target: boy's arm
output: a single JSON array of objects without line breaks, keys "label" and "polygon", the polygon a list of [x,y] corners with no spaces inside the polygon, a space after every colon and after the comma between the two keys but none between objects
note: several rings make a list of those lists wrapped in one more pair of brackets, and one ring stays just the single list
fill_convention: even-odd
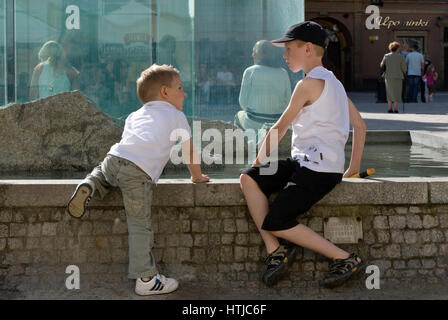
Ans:
[{"label": "boy's arm", "polygon": [[[298,83],[292,95],[290,102],[288,106],[279,119],[271,128],[267,134],[258,153],[257,157],[254,162],[253,166],[259,165],[263,162],[264,158],[269,156],[271,151],[271,145],[274,150],[278,145],[278,144],[285,134],[288,128],[294,119],[303,107],[309,100],[309,94],[311,89],[311,81],[308,79],[304,79]],[[277,139],[274,139],[271,143],[271,135],[274,130],[278,131],[277,132]]]},{"label": "boy's arm", "polygon": [[351,100],[348,97],[349,111],[349,115],[350,123],[353,127],[352,146],[352,151],[351,156],[350,163],[348,168],[342,177],[349,177],[354,174],[359,173],[361,160],[364,147],[366,131],[366,125],[360,114]]},{"label": "boy's arm", "polygon": [[191,138],[181,143],[182,153],[184,159],[191,174],[191,178],[192,182],[196,183],[207,182],[210,180],[209,176],[201,173],[200,160],[198,155],[194,148],[192,138]]}]

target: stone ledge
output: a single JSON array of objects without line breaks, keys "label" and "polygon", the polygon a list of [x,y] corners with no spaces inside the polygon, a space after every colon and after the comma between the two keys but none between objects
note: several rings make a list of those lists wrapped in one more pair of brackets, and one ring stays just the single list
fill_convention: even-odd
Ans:
[{"label": "stone ledge", "polygon": [[[346,179],[318,203],[324,205],[351,205],[370,204],[374,205],[405,204],[415,205],[420,204],[439,204],[448,203],[448,178],[443,177],[437,178],[412,178]],[[154,191],[153,206],[185,207],[204,206],[235,206],[244,205],[245,201],[240,188],[238,179],[216,179],[206,184],[194,184],[188,179],[161,179]],[[0,180],[0,207],[58,207],[65,206],[75,187],[82,180]],[[112,207],[123,206],[121,195],[119,189],[115,189],[102,201],[92,200],[90,207]]]},{"label": "stone ledge", "polygon": [[420,144],[428,147],[435,148],[447,148],[448,146],[447,134],[444,132],[421,131],[410,131],[410,135],[412,143],[413,144]]},{"label": "stone ledge", "polygon": [[[409,146],[412,142],[411,137],[411,132],[408,130],[366,130],[366,139],[365,143],[369,145],[376,144],[409,144]],[[353,131],[351,130],[348,140],[346,145],[352,145],[352,139]]]},{"label": "stone ledge", "polygon": [[[115,188],[104,201],[93,202],[83,220],[73,219],[62,211],[67,199],[80,180],[4,181],[0,182],[0,287],[17,292],[32,292],[39,289],[64,288],[65,266],[75,264],[81,268],[83,281],[99,279],[114,283],[126,276],[128,257],[128,237],[126,219],[119,190]],[[353,216],[362,218],[363,239],[355,244],[338,244],[344,250],[358,253],[381,270],[381,284],[401,285],[419,280],[435,283],[446,283],[448,274],[448,206],[442,195],[448,184],[448,178],[385,178],[381,179],[347,179],[305,215],[299,217],[299,222],[323,236],[325,217]],[[161,180],[155,192],[152,224],[155,235],[154,254],[162,272],[178,279],[182,282],[208,283],[219,288],[250,288],[261,290],[265,287],[259,280],[266,252],[261,238],[244,202],[237,179],[216,180],[209,183],[196,185],[186,180]],[[305,289],[319,288],[319,282],[328,270],[328,262],[326,258],[307,249],[299,248],[297,259],[292,265],[287,276],[276,286],[276,290]],[[354,279],[345,285],[351,288],[365,288],[364,279]],[[401,194],[408,196],[410,200],[424,204],[404,203]],[[441,204],[432,204],[429,200],[431,191]],[[368,202],[388,204],[369,204]]]}]

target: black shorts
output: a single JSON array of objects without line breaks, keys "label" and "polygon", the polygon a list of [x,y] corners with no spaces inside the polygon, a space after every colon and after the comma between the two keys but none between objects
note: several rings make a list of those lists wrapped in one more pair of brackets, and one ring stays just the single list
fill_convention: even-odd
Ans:
[{"label": "black shorts", "polygon": [[261,190],[268,198],[272,193],[279,192],[270,205],[269,211],[262,225],[262,229],[270,231],[276,231],[289,229],[298,225],[297,218],[300,214],[307,212],[312,206],[320,200],[336,186],[342,179],[343,174],[335,173],[317,172],[301,166],[296,160],[289,159],[277,161],[278,168],[275,173],[270,175],[260,175],[260,168],[269,166],[269,163],[247,169],[244,173],[248,175],[255,180]]}]

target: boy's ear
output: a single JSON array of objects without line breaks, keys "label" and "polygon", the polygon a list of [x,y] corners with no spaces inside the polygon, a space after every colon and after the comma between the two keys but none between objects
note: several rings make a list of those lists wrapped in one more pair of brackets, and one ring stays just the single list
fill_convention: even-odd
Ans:
[{"label": "boy's ear", "polygon": [[161,85],[160,90],[160,92],[161,96],[165,98],[168,94],[167,87],[166,85]]},{"label": "boy's ear", "polygon": [[313,44],[310,42],[308,42],[305,44],[306,48],[306,53],[310,54],[314,51]]}]

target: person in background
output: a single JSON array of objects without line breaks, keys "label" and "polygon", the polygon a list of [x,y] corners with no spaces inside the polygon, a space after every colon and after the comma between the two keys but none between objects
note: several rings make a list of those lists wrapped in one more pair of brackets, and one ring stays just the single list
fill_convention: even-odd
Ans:
[{"label": "person in background", "polygon": [[433,63],[429,60],[429,56],[430,55],[426,54],[424,56],[424,66],[422,76],[420,83],[421,100],[423,104],[424,103],[427,102],[426,96],[428,95],[428,90],[427,86],[426,81],[424,81],[423,77],[426,73],[428,69],[428,67]]},{"label": "person in background", "polygon": [[100,108],[104,111],[109,111],[108,105],[113,94],[113,90],[111,88],[111,81],[110,76],[108,72],[104,63],[93,63],[89,64],[84,64],[82,68],[80,86],[82,93],[86,95],[90,99]]},{"label": "person in background", "polygon": [[281,59],[279,54],[277,58],[277,51],[279,48],[274,47],[268,40],[260,40],[254,45],[252,53],[254,64],[246,69],[243,74],[239,99],[239,103],[242,110],[235,114],[234,125],[244,130],[251,129],[257,130],[261,128],[266,124],[271,126],[276,122],[287,106],[291,96],[291,86],[289,77],[287,71],[280,66]]},{"label": "person in background", "polygon": [[201,63],[200,66],[199,71],[197,74],[197,81],[196,79],[197,85],[196,92],[198,100],[198,104],[201,105],[203,104],[208,106],[210,102],[210,89],[214,82],[213,78],[210,72],[210,71],[205,63]]},{"label": "person in background", "polygon": [[418,45],[414,44],[411,48],[411,52],[406,56],[407,69],[408,79],[408,92],[409,102],[417,103],[417,99],[419,88],[421,78],[424,67],[424,59],[423,55],[418,52]]},{"label": "person in background", "polygon": [[[404,56],[399,53],[400,43],[396,41],[389,43],[388,48],[390,52],[387,54],[385,54],[380,64],[380,68],[385,68],[384,78],[385,78],[386,91],[388,104],[388,114],[393,112],[398,113],[398,105],[402,100],[402,83],[407,70],[406,64]],[[392,102],[393,104],[393,110],[392,107]]]},{"label": "person in background", "polygon": [[401,54],[406,58],[407,54],[408,56],[409,50],[409,44],[407,42],[403,42],[402,49],[400,53]]},{"label": "person in background", "polygon": [[[408,102],[408,87],[407,76],[406,74],[402,82],[402,89],[403,87],[402,94],[402,99],[404,102]],[[409,45],[407,41],[405,39],[402,44],[402,48],[400,54],[402,54],[406,59],[406,57],[409,53]]]},{"label": "person in background", "polygon": [[231,104],[232,99],[231,98],[232,90],[235,85],[234,76],[229,67],[227,63],[223,63],[222,66],[222,70],[217,72],[216,77],[216,81],[221,99],[221,103],[222,103],[226,105]]},{"label": "person in background", "polygon": [[42,98],[54,95],[63,92],[79,89],[78,79],[79,77],[79,71],[77,70],[67,62],[63,48],[57,41],[48,41],[43,45],[38,54],[40,62],[34,69],[33,72],[30,87],[30,99]]},{"label": "person in background", "polygon": [[438,78],[438,74],[435,70],[435,66],[431,64],[428,68],[426,73],[423,78],[427,81],[426,82],[428,90],[428,98],[429,102],[433,102],[434,95],[435,91],[435,82]]}]

